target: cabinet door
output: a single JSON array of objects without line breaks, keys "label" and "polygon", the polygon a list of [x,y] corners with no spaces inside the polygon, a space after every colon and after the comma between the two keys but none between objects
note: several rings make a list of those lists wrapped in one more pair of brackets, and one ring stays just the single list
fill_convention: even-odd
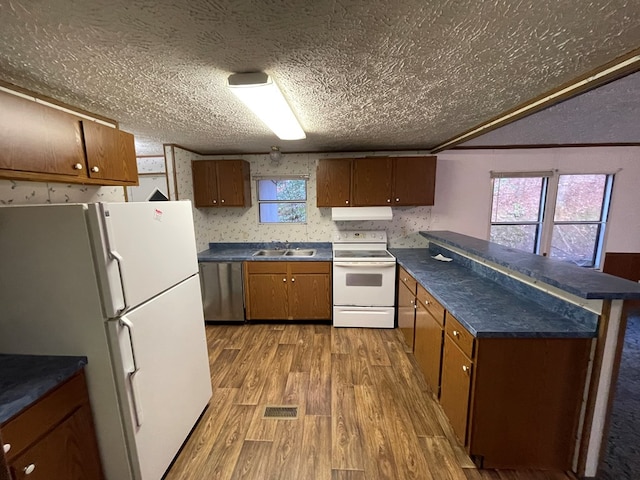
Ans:
[{"label": "cabinet door", "polygon": [[316,183],[317,207],[346,207],[351,205],[351,177],[352,159],[322,159],[318,161],[316,173]]},{"label": "cabinet door", "polygon": [[290,319],[313,319],[326,320],[331,319],[331,286],[330,275],[321,273],[316,274],[308,273],[291,274],[289,287]]},{"label": "cabinet door", "polygon": [[392,204],[399,206],[434,205],[436,162],[436,156],[429,157],[399,157],[394,159],[394,192]]},{"label": "cabinet door", "polygon": [[463,444],[467,445],[467,426],[471,385],[472,363],[455,344],[447,334],[444,340],[444,350],[442,366],[442,371],[440,403],[451,424],[456,435]]},{"label": "cabinet door", "polygon": [[248,288],[247,293],[247,319],[252,320],[283,320],[289,318],[288,297],[288,286],[289,284],[286,273],[276,273],[272,274],[264,273],[249,273],[247,280],[247,284]]},{"label": "cabinet door", "polygon": [[85,144],[88,173],[89,177],[93,179],[118,180],[121,181],[131,177],[131,169],[128,165],[121,156],[123,152],[130,151],[130,144],[127,143],[129,139],[120,138],[120,131],[114,128],[108,127],[92,121],[81,121],[82,125]]},{"label": "cabinet door", "polygon": [[429,312],[423,304],[418,301],[416,305],[415,332],[415,350],[414,355],[424,375],[428,385],[436,396],[439,396],[440,386],[440,378],[443,341],[443,328]]},{"label": "cabinet door", "polygon": [[401,279],[399,279],[398,292],[397,311],[398,327],[403,334],[407,344],[412,351],[414,350],[415,310],[415,296],[404,284]]},{"label": "cabinet door", "polygon": [[392,174],[392,166],[393,162],[391,158],[386,157],[374,158],[362,158],[353,160],[353,206],[391,206]]},{"label": "cabinet door", "polygon": [[215,162],[217,170],[217,188],[219,200],[219,206],[230,206],[243,207],[251,205],[249,189],[245,191],[245,187],[249,182],[249,170],[247,162],[240,160],[221,160]]},{"label": "cabinet door", "polygon": [[130,133],[118,130],[118,148],[119,146],[117,161],[122,162],[122,176],[121,180],[138,184],[138,175],[136,157],[134,136]]},{"label": "cabinet door", "polygon": [[90,410],[87,403],[13,461],[10,466],[13,476],[17,480],[50,480],[54,479],[77,480],[99,480],[103,478],[100,466],[100,462]]},{"label": "cabinet door", "polygon": [[0,169],[17,171],[67,175],[87,177],[80,124],[76,118],[64,112],[0,91],[0,146]]},{"label": "cabinet door", "polygon": [[208,207],[217,206],[218,202],[218,195],[216,171],[215,161],[192,161],[192,171],[194,195],[194,205],[197,207]]}]

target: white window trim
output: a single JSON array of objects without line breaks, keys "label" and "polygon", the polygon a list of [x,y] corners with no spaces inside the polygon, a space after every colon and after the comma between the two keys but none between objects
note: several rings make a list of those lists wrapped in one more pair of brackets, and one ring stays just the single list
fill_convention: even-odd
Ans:
[{"label": "white window trim", "polygon": [[[252,177],[256,183],[256,194],[258,225],[306,225],[308,222],[308,189],[309,175],[256,175]],[[305,180],[305,199],[299,200],[261,200],[260,195],[259,182],[267,180],[275,181],[290,180]],[[305,221],[301,222],[268,222],[262,221],[260,214],[260,205],[264,203],[265,204],[288,203],[304,203],[305,213]]]},{"label": "white window trim", "polygon": [[555,212],[560,176],[567,175],[604,175],[611,179],[607,181],[602,207],[606,214],[601,216],[601,220],[587,223],[599,223],[601,226],[598,237],[600,248],[596,250],[593,267],[587,267],[600,270],[605,253],[609,219],[616,173],[622,170],[602,172],[581,172],[561,171],[556,169],[551,171],[505,172],[490,171],[491,184],[489,218],[487,234],[487,240],[491,238],[493,206],[494,178],[501,178],[547,177],[546,192],[544,188],[542,194],[546,196],[544,200],[544,207],[541,223],[541,230],[537,246],[538,254],[547,257],[551,251],[553,228],[555,224]]}]

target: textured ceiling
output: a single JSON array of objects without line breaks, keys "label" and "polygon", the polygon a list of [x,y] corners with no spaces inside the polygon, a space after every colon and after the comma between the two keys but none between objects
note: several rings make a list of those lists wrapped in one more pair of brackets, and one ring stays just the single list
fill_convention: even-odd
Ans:
[{"label": "textured ceiling", "polygon": [[460,146],[531,145],[609,143],[640,143],[640,72],[638,72],[563,102],[469,141]]},{"label": "textured ceiling", "polygon": [[[138,154],[159,153],[161,143],[175,143],[204,153],[267,152],[271,145],[280,145],[283,151],[333,151],[430,148],[518,104],[604,64],[640,45],[640,11],[637,0],[491,0],[389,1],[381,0],[252,0],[141,1],[137,0],[25,0],[0,2],[0,79],[119,121],[122,128],[136,134]],[[307,140],[282,142],[249,114],[223,85],[230,72],[265,71],[277,80],[307,132]]]}]

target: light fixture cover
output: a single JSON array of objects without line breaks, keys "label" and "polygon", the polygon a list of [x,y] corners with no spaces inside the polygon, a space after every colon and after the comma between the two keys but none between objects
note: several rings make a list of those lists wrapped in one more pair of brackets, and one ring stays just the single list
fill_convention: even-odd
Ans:
[{"label": "light fixture cover", "polygon": [[263,72],[255,72],[253,73],[240,73],[230,75],[227,80],[227,86],[254,114],[282,140],[297,140],[307,138],[294,114],[277,85],[270,76]]}]

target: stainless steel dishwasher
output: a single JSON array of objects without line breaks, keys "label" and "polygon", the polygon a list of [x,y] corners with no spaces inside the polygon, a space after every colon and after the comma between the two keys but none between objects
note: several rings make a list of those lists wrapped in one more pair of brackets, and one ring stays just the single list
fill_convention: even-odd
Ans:
[{"label": "stainless steel dishwasher", "polygon": [[199,265],[205,321],[212,322],[245,322],[243,295],[242,262],[200,262]]}]

